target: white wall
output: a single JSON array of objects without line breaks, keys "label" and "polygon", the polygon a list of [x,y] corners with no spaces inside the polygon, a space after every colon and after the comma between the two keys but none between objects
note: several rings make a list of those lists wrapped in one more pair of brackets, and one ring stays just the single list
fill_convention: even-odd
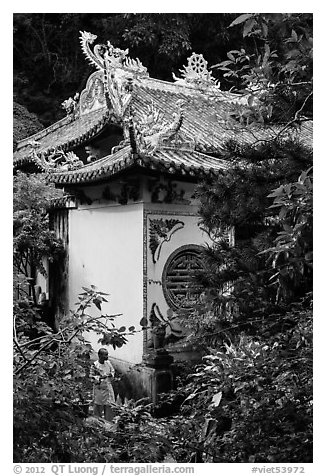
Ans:
[{"label": "white wall", "polygon": [[[176,249],[184,245],[193,244],[201,245],[209,241],[209,237],[198,225],[198,205],[193,196],[194,184],[177,182],[177,193],[182,189],[185,193],[174,203],[151,203],[151,194],[146,187],[142,190],[144,202],[132,203],[125,205],[99,200],[104,186],[89,187],[86,192],[94,201],[90,206],[84,205],[70,211],[69,234],[69,304],[72,309],[83,286],[95,285],[98,290],[109,293],[109,304],[102,307],[105,314],[123,313],[116,321],[118,326],[134,326],[140,330],[139,321],[145,315],[148,319],[153,302],[158,305],[161,313],[166,316],[169,306],[164,297],[162,285],[154,283],[162,280],[162,272],[168,258]],[[154,264],[150,247],[150,219],[161,219],[177,219],[183,223],[160,248],[158,260]],[[114,352],[111,346],[109,350],[111,356],[117,359],[121,369],[126,363],[134,364],[142,362],[143,348],[143,334],[140,332],[129,338],[129,343]],[[90,340],[95,351],[99,348],[98,336],[92,336]],[[162,192],[157,198],[163,200],[167,192],[162,178]]]},{"label": "white wall", "polygon": [[[109,303],[103,306],[103,312],[110,314],[123,313],[116,321],[117,326],[134,326],[139,329],[139,322],[143,314],[143,203],[137,203],[129,205],[121,206],[84,207],[71,211],[70,215],[69,252],[69,296],[70,310],[77,300],[77,296],[82,290],[82,286],[89,287],[92,283],[100,291],[109,293]],[[141,332],[128,338],[128,344],[115,351],[109,346],[109,352],[111,356],[127,362],[136,363],[141,362],[143,350],[143,336]],[[99,336],[92,336],[91,341],[93,346],[96,351],[101,346],[97,342]]]}]

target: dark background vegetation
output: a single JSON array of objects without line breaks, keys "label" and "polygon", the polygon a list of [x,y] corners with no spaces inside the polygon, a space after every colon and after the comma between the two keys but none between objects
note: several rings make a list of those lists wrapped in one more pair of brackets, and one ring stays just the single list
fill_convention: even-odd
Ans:
[{"label": "dark background vegetation", "polygon": [[87,78],[94,69],[86,62],[79,43],[79,31],[88,31],[98,35],[98,41],[104,43],[108,40],[115,46],[121,48],[129,48],[130,56],[139,58],[148,69],[150,76],[163,80],[172,81],[172,72],[177,74],[192,52],[202,53],[210,66],[225,58],[227,51],[232,49],[232,43],[238,46],[243,42],[241,32],[227,28],[237,14],[211,14],[195,13],[173,14],[117,14],[103,13],[77,14],[63,13],[57,14],[45,13],[14,14],[14,100],[25,106],[29,111],[37,114],[40,121],[46,126],[63,116],[65,112],[60,109],[61,102],[84,88]]}]

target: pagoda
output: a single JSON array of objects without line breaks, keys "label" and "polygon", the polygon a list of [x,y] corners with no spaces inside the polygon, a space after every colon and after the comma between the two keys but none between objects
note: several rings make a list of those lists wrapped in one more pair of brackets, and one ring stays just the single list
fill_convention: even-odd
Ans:
[{"label": "pagoda", "polygon": [[[96,35],[81,31],[81,47],[87,59],[95,68],[81,94],[64,101],[65,117],[49,127],[18,143],[14,156],[14,168],[31,172],[49,171],[57,187],[64,188],[65,197],[55,203],[51,210],[52,225],[65,244],[66,256],[60,265],[48,265],[48,279],[42,281],[42,287],[57,319],[72,309],[83,286],[95,285],[99,290],[110,293],[107,313],[122,315],[117,322],[140,329],[139,322],[143,317],[149,322],[149,328],[130,336],[126,345],[109,353],[113,364],[142,387],[143,393],[153,397],[169,384],[169,366],[171,354],[175,360],[194,358],[194,351],[187,347],[187,339],[175,316],[181,311],[190,309],[199,297],[191,283],[194,270],[200,268],[200,250],[214,239],[200,224],[195,188],[196,184],[206,178],[212,178],[227,169],[227,163],[219,157],[224,142],[233,138],[245,142],[254,141],[252,132],[230,120],[230,106],[240,99],[238,95],[222,91],[210,72],[202,55],[193,53],[188,59],[188,63],[171,82],[151,78],[141,60],[129,58],[127,50],[116,48],[109,42],[95,45]],[[160,324],[168,330],[164,343],[156,343],[153,330]],[[254,133],[255,140],[265,138],[270,133],[262,127]],[[305,134],[301,134],[302,140],[311,137],[310,127],[306,126]],[[95,352],[99,346],[95,336],[92,342]]]}]

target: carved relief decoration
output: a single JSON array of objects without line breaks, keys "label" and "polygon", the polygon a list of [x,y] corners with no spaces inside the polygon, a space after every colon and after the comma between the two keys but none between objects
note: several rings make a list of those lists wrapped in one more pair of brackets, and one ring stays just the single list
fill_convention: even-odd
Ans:
[{"label": "carved relief decoration", "polygon": [[103,79],[103,72],[95,72],[88,78],[87,82],[86,87],[82,92],[80,98],[80,113],[83,114],[90,112],[90,111],[98,109],[104,106],[106,101],[105,96],[104,86]]},{"label": "carved relief decoration", "polygon": [[42,153],[36,152],[39,147],[39,143],[33,140],[28,143],[32,148],[31,156],[36,164],[44,171],[48,173],[69,171],[78,169],[84,165],[77,155],[72,152],[65,152],[60,148],[55,149],[52,153],[46,156]]},{"label": "carved relief decoration", "polygon": [[188,151],[194,151],[196,146],[196,140],[192,139],[190,139],[183,134],[179,129],[177,132],[169,137],[162,137],[161,142],[162,147],[166,147],[179,150],[182,149]]},{"label": "carved relief decoration", "polygon": [[152,156],[159,147],[162,147],[178,133],[182,125],[184,116],[183,105],[183,101],[180,100],[176,102],[177,107],[177,111],[173,114],[173,118],[171,122],[167,121],[163,112],[155,107],[153,100],[148,106],[144,113],[135,121],[133,123],[134,136],[138,152],[146,154],[148,156]]},{"label": "carved relief decoration", "polygon": [[62,102],[61,106],[66,112],[67,116],[72,116],[72,118],[76,118],[78,115],[79,110],[78,107],[79,93],[76,93],[74,97],[70,97],[66,100]]},{"label": "carved relief decoration", "polygon": [[153,263],[157,262],[159,258],[161,249],[164,243],[169,241],[174,233],[180,229],[184,228],[184,222],[176,219],[149,219],[149,247],[152,253]]},{"label": "carved relief decoration", "polygon": [[161,182],[156,179],[152,180],[148,179],[148,189],[151,194],[151,201],[154,203],[165,203],[184,204],[188,205],[191,204],[191,200],[185,198],[185,190],[178,187],[177,183],[173,182],[169,180],[166,182]]},{"label": "carved relief decoration", "polygon": [[117,202],[122,205],[126,205],[129,201],[133,200],[134,202],[139,200],[141,194],[140,183],[139,179],[129,179],[128,182],[123,182],[118,185],[118,189],[113,191],[111,187],[108,185],[105,187],[102,193],[102,198],[106,200],[111,201]]},{"label": "carved relief decoration", "polygon": [[208,65],[202,54],[191,53],[193,54],[188,58],[188,65],[179,70],[181,74],[182,78],[178,78],[174,73],[172,73],[173,77],[177,84],[195,87],[201,87],[206,88],[212,86],[219,87],[219,83],[213,78],[211,71],[208,71],[207,65]]}]

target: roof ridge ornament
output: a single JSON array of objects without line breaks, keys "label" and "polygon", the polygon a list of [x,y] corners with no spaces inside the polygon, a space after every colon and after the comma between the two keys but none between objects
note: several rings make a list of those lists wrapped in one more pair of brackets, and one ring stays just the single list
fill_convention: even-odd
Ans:
[{"label": "roof ridge ornament", "polygon": [[74,152],[65,152],[59,147],[52,151],[52,153],[47,156],[44,152],[38,152],[38,150],[40,145],[37,141],[33,140],[29,142],[30,147],[31,145],[32,150],[30,154],[34,161],[41,169],[47,173],[60,172],[76,170],[83,166],[84,164]]},{"label": "roof ridge ornament", "polygon": [[79,102],[79,94],[78,92],[73,96],[75,97],[70,97],[61,103],[61,107],[66,111],[67,116],[72,117],[70,118],[74,119],[78,116],[79,110],[78,106]]},{"label": "roof ridge ornament", "polygon": [[117,118],[121,120],[123,119],[132,96],[133,86],[131,77],[123,78],[119,77],[113,72],[110,73],[107,69],[105,69],[104,76],[104,87],[106,100],[108,109],[113,111]]},{"label": "roof ridge ornament", "polygon": [[95,45],[92,52],[91,46],[97,38],[97,36],[91,33],[84,31],[80,31],[80,41],[82,50],[89,62],[93,63],[99,70],[104,70],[109,67],[110,70],[118,68],[130,73],[133,73],[136,77],[141,76],[149,76],[147,69],[138,58],[134,59],[128,57],[129,49],[123,50],[119,48],[115,48],[108,40],[106,45],[100,44]]},{"label": "roof ridge ornament", "polygon": [[182,78],[178,78],[173,72],[172,74],[174,81],[175,79],[176,84],[199,88],[200,89],[206,89],[209,87],[213,86],[220,89],[220,83],[212,76],[212,72],[207,69],[208,62],[204,58],[202,54],[197,54],[193,52],[191,56],[187,58],[188,62],[188,66],[183,66],[183,69],[179,69],[181,74]]},{"label": "roof ridge ornament", "polygon": [[137,152],[146,154],[148,156],[153,156],[157,149],[168,146],[168,142],[177,135],[182,125],[184,117],[184,101],[178,100],[176,104],[178,109],[177,112],[173,113],[173,119],[171,123],[167,121],[163,112],[156,108],[153,101],[148,105],[144,113],[140,116],[138,120],[133,122],[133,126],[132,128]]},{"label": "roof ridge ornament", "polygon": [[141,76],[148,76],[147,68],[142,65],[138,58],[135,60],[128,57],[129,49],[124,50],[114,47],[108,40],[106,45],[100,44],[95,45],[92,51],[91,46],[97,38],[97,36],[85,31],[80,33],[80,38],[82,50],[89,61],[95,65],[99,70],[104,72],[104,87],[107,104],[108,109],[112,111],[118,119],[122,120],[125,114],[131,99],[132,89],[132,80]]}]

